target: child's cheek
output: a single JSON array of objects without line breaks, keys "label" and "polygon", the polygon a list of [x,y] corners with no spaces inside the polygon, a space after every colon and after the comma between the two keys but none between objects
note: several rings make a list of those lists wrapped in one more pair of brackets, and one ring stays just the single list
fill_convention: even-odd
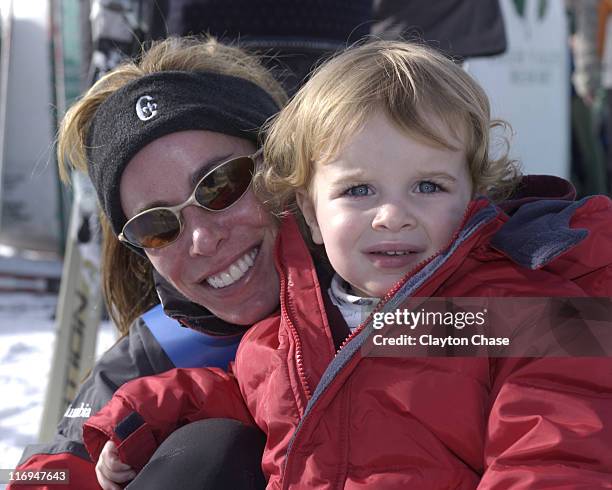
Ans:
[{"label": "child's cheek", "polygon": [[[357,235],[356,230],[356,224],[347,214],[339,212],[331,212],[324,221],[320,223],[322,228],[323,239],[326,247],[345,247],[354,242]],[[344,250],[348,253],[348,248]]]}]

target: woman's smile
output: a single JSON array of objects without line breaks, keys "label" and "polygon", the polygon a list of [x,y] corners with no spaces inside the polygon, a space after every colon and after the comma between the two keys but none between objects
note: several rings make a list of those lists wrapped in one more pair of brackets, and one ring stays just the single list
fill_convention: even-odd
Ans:
[{"label": "woman's smile", "polygon": [[[229,209],[213,212],[194,206],[188,206],[181,210],[183,229],[176,241],[161,249],[144,249],[154,268],[189,300],[204,307],[223,320],[240,325],[251,324],[271,313],[278,305],[279,284],[273,258],[273,251],[277,228],[276,222],[250,190]],[[218,160],[253,154],[255,150],[254,144],[246,140],[209,131],[183,131],[159,138],[143,148],[129,163],[121,178],[121,198],[125,214],[129,217],[159,201],[172,205],[183,202],[193,190],[193,180]]]}]

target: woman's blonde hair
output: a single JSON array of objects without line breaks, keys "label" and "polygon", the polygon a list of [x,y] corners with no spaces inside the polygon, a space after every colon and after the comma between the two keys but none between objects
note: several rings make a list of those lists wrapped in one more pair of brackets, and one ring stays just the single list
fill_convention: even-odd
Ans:
[{"label": "woman's blonde hair", "polygon": [[[286,95],[281,87],[255,57],[236,47],[221,44],[211,37],[205,38],[190,37],[186,38],[171,38],[155,43],[147,50],[143,52],[140,59],[122,64],[96,82],[67,112],[61,124],[58,135],[58,163],[61,177],[67,183],[71,169],[87,172],[86,139],[91,122],[99,106],[113,93],[125,85],[144,76],[158,72],[171,71],[210,72],[242,78],[261,86],[282,107],[286,101]],[[148,260],[131,251],[120,243],[114,234],[107,218],[100,212],[102,235],[102,289],[109,313],[120,331],[125,334],[133,321],[158,301],[152,275],[152,267]]]},{"label": "woman's blonde hair", "polygon": [[440,134],[440,122],[454,134],[457,140],[465,142],[465,150],[474,189],[498,201],[508,196],[521,176],[517,164],[508,158],[508,140],[502,136],[506,152],[495,160],[489,154],[490,130],[500,125],[504,130],[509,127],[505,122],[491,119],[489,101],[483,89],[459,66],[435,50],[415,43],[400,41],[373,41],[349,49],[323,64],[305,85],[269,125],[264,150],[264,164],[255,181],[258,192],[275,212],[280,212],[293,202],[295,190],[301,188],[308,189],[316,162],[328,161],[336,155],[348,138],[361,128],[369,115],[382,110],[394,124],[409,135],[436,146],[458,150]]}]

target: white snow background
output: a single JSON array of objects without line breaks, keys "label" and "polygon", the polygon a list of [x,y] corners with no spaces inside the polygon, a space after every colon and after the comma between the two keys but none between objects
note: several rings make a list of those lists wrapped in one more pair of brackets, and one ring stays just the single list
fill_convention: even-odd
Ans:
[{"label": "white snow background", "polygon": [[[54,317],[58,296],[49,294],[9,293],[0,293],[0,469],[13,469],[19,460],[24,447],[29,444],[36,443],[41,419],[48,377],[52,360],[56,328]],[[100,326],[96,351],[98,357],[115,342],[114,327],[107,321]],[[0,489],[6,487],[0,483]]]}]

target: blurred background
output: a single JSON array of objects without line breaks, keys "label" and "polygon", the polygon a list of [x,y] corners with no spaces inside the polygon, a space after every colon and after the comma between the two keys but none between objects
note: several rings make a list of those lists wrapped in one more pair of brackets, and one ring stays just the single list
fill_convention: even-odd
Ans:
[{"label": "blurred background", "polygon": [[74,186],[67,188],[59,182],[53,145],[59,121],[71,102],[94,81],[126,57],[137,55],[142,45],[166,36],[208,32],[227,42],[236,41],[265,57],[270,68],[293,93],[317,61],[365,36],[423,40],[452,57],[483,85],[490,97],[494,116],[507,120],[513,128],[511,155],[522,162],[524,174],[553,174],[573,181],[579,196],[610,192],[612,185],[612,27],[612,0],[343,0],[0,0],[0,468],[14,468],[25,445],[50,438],[79,381],[99,354],[115,342],[113,328],[105,318],[98,281],[99,251],[95,198],[85,176],[73,175]]}]

